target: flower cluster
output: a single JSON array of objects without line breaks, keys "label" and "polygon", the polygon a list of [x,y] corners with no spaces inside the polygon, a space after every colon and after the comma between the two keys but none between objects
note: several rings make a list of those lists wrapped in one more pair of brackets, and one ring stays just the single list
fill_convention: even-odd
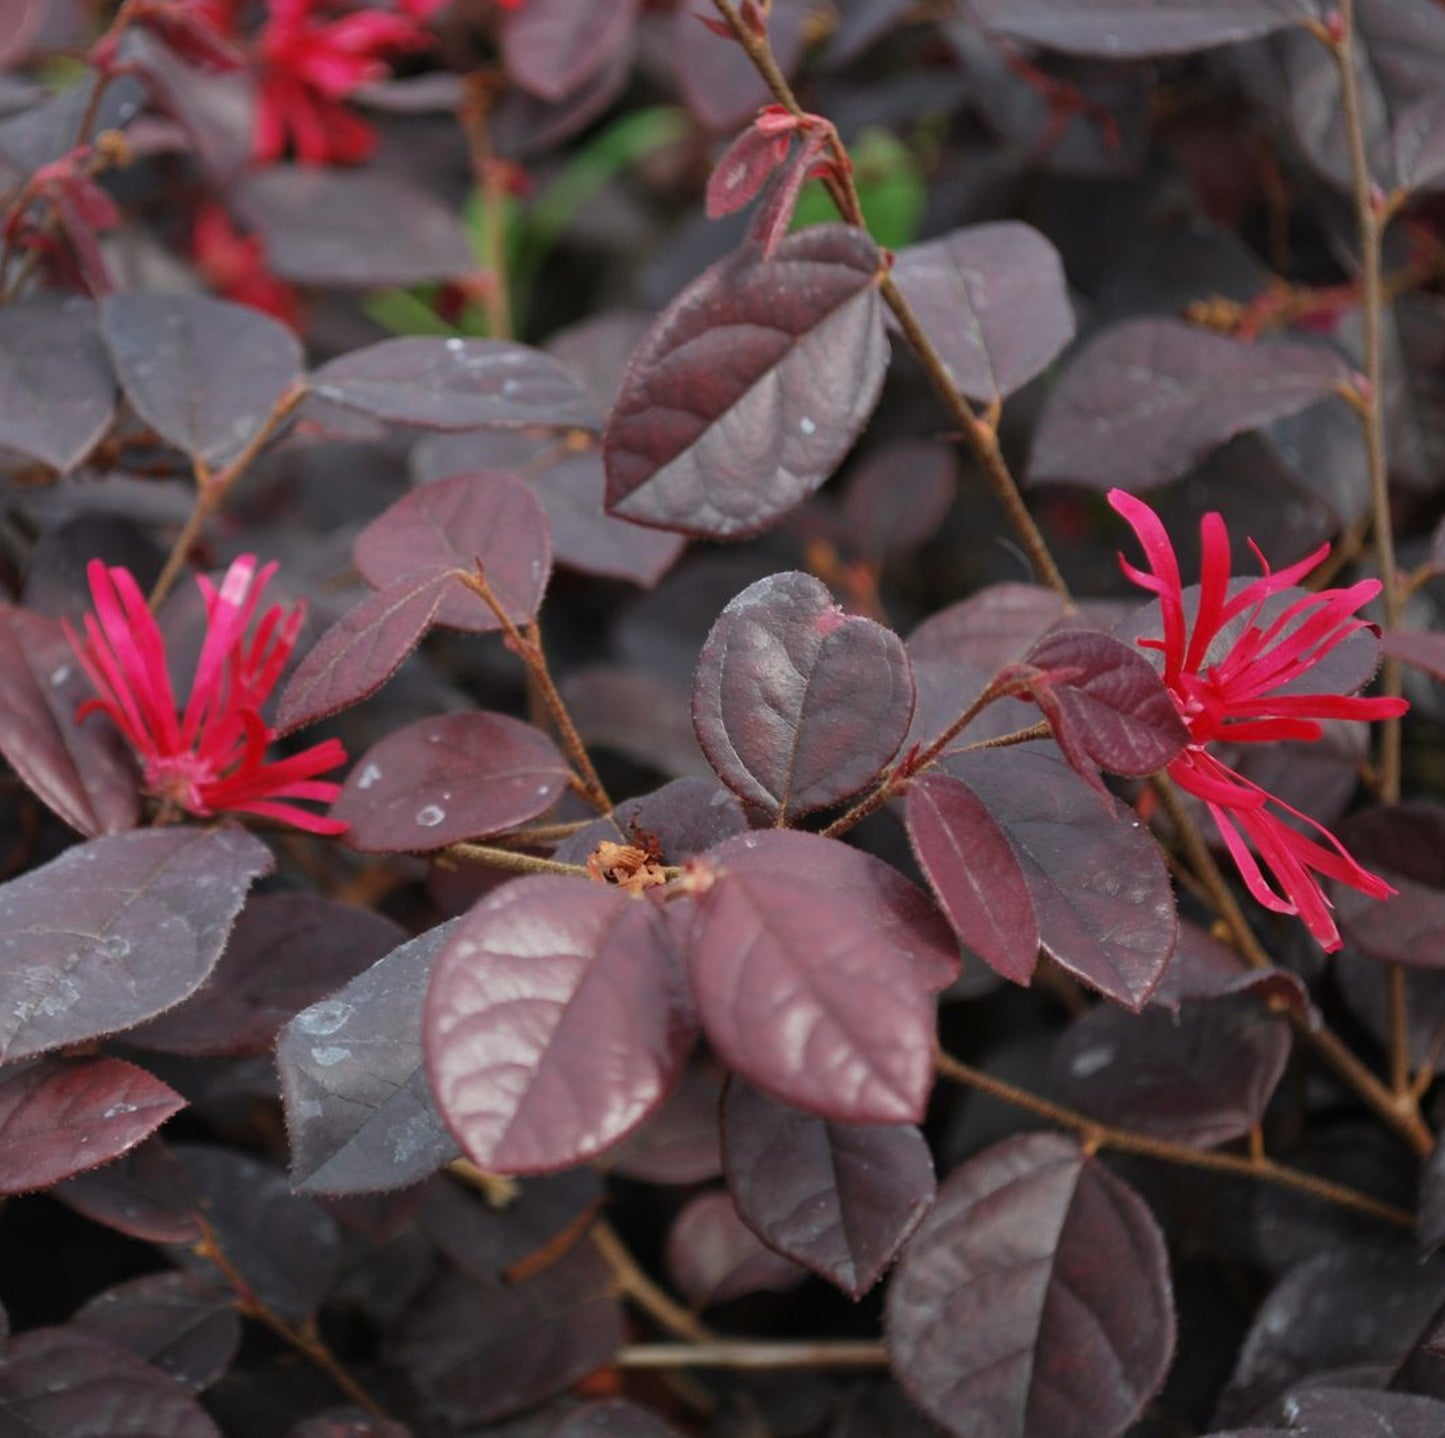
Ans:
[{"label": "flower cluster", "polygon": [[1370,626],[1356,614],[1381,591],[1377,579],[1289,598],[1286,594],[1329,554],[1328,544],[1292,566],[1273,573],[1251,542],[1265,573],[1248,583],[1231,582],[1231,547],[1221,515],[1208,513],[1201,522],[1202,559],[1197,598],[1184,596],[1177,556],[1158,516],[1142,501],[1116,488],[1108,495],[1110,505],[1131,525],[1145,553],[1147,572],[1120,559],[1127,577],[1158,597],[1163,636],[1137,641],[1162,656],[1162,676],[1191,734],[1191,743],[1167,769],[1170,779],[1206,806],[1251,895],[1270,910],[1299,916],[1326,951],[1341,945],[1319,875],[1383,900],[1395,892],[1385,881],[1363,869],[1327,829],[1245,778],[1207,750],[1212,743],[1244,744],[1319,739],[1324,719],[1377,720],[1400,716],[1408,706],[1403,699],[1304,691],[1300,682],[1348,637]]},{"label": "flower cluster", "polygon": [[204,818],[230,810],[276,819],[317,834],[342,833],[348,825],[296,806],[295,800],[329,803],[340,793],[340,784],[319,778],[347,760],[343,745],[333,738],[286,758],[268,762],[264,755],[275,735],[260,713],[292,652],[305,614],[303,605],[288,611],[276,604],[256,618],[261,596],[277,567],[271,563],[258,571],[253,555],[234,560],[218,587],[198,576],[208,623],[184,713],[179,711],[169,673],[164,639],[134,578],[126,569],[92,561],[87,569],[95,613],[84,618],[84,637],[66,625],[72,646],[99,697],[81,706],[78,719],[98,710],[110,716],[140,759],[145,789],[164,805]]}]

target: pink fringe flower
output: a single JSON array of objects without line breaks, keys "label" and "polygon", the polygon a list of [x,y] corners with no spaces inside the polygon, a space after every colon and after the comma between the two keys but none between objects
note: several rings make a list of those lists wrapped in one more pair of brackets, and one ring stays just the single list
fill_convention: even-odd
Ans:
[{"label": "pink fringe flower", "polygon": [[100,710],[118,726],[141,762],[145,789],[164,803],[203,818],[235,811],[282,821],[312,833],[332,835],[346,831],[346,823],[317,814],[288,801],[333,802],[342,786],[318,777],[347,761],[341,742],[331,739],[284,759],[267,762],[266,749],[275,736],[260,711],[284,669],[304,618],[304,605],[286,612],[279,604],[266,609],[247,638],[264,589],[278,567],[272,562],[258,571],[254,555],[234,560],[219,587],[198,576],[207,612],[207,628],[184,713],[179,712],[169,676],[164,639],[135,580],[126,569],[92,561],[87,569],[95,613],[85,616],[83,639],[67,624],[68,638],[99,697],[80,706],[78,720]]},{"label": "pink fringe flower", "polygon": [[1319,875],[1383,900],[1396,890],[1360,866],[1329,831],[1208,753],[1208,745],[1319,739],[1323,719],[1377,720],[1400,716],[1408,707],[1404,699],[1301,692],[1298,682],[1350,636],[1370,626],[1355,613],[1378,594],[1382,585],[1374,579],[1295,598],[1268,620],[1260,618],[1267,600],[1297,584],[1329,554],[1328,544],[1294,565],[1273,574],[1251,541],[1265,574],[1245,584],[1231,583],[1231,548],[1221,515],[1211,512],[1201,522],[1202,559],[1197,603],[1186,607],[1177,557],[1160,519],[1146,504],[1117,488],[1108,493],[1109,504],[1132,526],[1150,567],[1143,572],[1120,558],[1125,575],[1158,597],[1163,634],[1138,643],[1162,655],[1162,675],[1193,740],[1166,770],[1171,780],[1206,806],[1251,895],[1271,911],[1298,915],[1327,952],[1341,943]]}]

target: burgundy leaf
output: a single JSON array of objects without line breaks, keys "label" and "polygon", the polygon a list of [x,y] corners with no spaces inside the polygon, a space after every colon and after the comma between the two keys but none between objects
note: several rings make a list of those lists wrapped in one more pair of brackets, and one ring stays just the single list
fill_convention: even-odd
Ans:
[{"label": "burgundy leaf", "polygon": [[[498,470],[442,479],[407,494],[364,529],[354,547],[355,562],[370,585],[383,590],[423,573],[446,569],[474,573],[480,568],[504,611],[519,628],[534,619],[547,586],[551,562],[550,536],[545,512],[523,482]],[[483,600],[457,580],[445,589],[435,622],[473,633],[495,632],[503,626]]]},{"label": "burgundy leaf", "polygon": [[0,1193],[16,1193],[43,1188],[114,1159],[146,1138],[186,1103],[178,1093],[144,1070],[118,1059],[103,1057],[77,1060],[42,1059],[30,1064],[0,1069]]},{"label": "burgundy leaf", "polygon": [[1074,319],[1060,257],[1051,243],[1029,225],[1011,221],[971,226],[900,251],[894,273],[898,286],[917,313],[927,316],[926,328],[956,387],[969,398],[989,402],[1004,399],[1042,372],[1074,336]]},{"label": "burgundy leaf", "polygon": [[94,695],[59,621],[12,606],[0,605],[0,751],[24,783],[66,822],[89,838],[134,828],[139,816],[138,774],[115,727],[106,721],[79,723],[76,719],[77,706]]},{"label": "burgundy leaf", "polygon": [[300,1012],[280,1034],[276,1053],[291,1149],[291,1178],[297,1190],[333,1194],[387,1190],[418,1182],[452,1159],[457,1149],[436,1111],[427,1080],[422,1049],[422,1011],[428,977],[437,954],[457,925],[444,924],[397,948],[330,997]]},{"label": "burgundy leaf", "polygon": [[712,1190],[693,1197],[673,1224],[667,1240],[667,1267],[675,1285],[695,1308],[705,1308],[758,1292],[785,1292],[795,1287],[805,1279],[807,1270],[764,1245],[742,1220],[727,1192]]},{"label": "burgundy leaf", "polygon": [[302,378],[301,346],[292,331],[255,309],[204,296],[135,291],[108,296],[101,308],[101,328],[128,398],[140,416],[164,438],[210,469],[219,468],[236,458],[256,434],[280,398]]},{"label": "burgundy leaf", "polygon": [[551,1431],[549,1438],[677,1438],[676,1431],[654,1413],[622,1399],[607,1399],[587,1404],[573,1412]]},{"label": "burgundy leaf", "polygon": [[1107,330],[1076,355],[1048,397],[1030,455],[1029,482],[1064,482],[1141,492],[1176,478],[1231,437],[1297,412],[1339,390],[1350,378],[1344,362],[1330,349],[1294,344],[1248,344],[1170,318],[1132,320]]},{"label": "burgundy leaf", "polygon": [[147,1140],[114,1162],[60,1184],[51,1192],[58,1198],[93,1221],[145,1241],[160,1244],[194,1243],[201,1235],[196,1216],[197,1197],[181,1164],[159,1138]]},{"label": "burgundy leaf", "polygon": [[1428,95],[1405,108],[1396,120],[1393,135],[1397,169],[1402,189],[1412,192],[1439,192],[1445,179],[1445,98],[1438,93]]},{"label": "burgundy leaf", "polygon": [[1009,837],[1030,889],[1044,951],[1070,973],[1131,1010],[1140,1010],[1160,981],[1177,942],[1177,915],[1165,865],[1155,842],[1138,821],[1084,784],[1066,765],[1041,753],[999,750],[952,756],[947,762],[948,771],[968,785]]},{"label": "burgundy leaf", "polygon": [[113,1343],[72,1328],[38,1328],[12,1339],[0,1354],[0,1424],[19,1438],[221,1438],[220,1431],[187,1391],[174,1380]]},{"label": "burgundy leaf", "polygon": [[846,845],[803,832],[780,830],[728,839],[707,857],[716,879],[698,899],[695,928],[688,956],[700,1019],[712,1044],[729,1065],[776,1098],[836,1122],[917,1122],[931,1089],[934,1016],[930,993],[957,970],[956,947],[936,910],[892,868]]},{"label": "burgundy leaf", "polygon": [[907,644],[915,664],[948,664],[992,671],[1022,656],[1064,617],[1065,604],[1057,593],[1041,586],[1017,583],[993,584],[960,602],[937,611],[911,632]]},{"label": "burgundy leaf", "polygon": [[1251,968],[1230,948],[1191,923],[1180,922],[1178,946],[1161,983],[1151,997],[1151,1003],[1177,1012],[1182,1003],[1249,993],[1271,1005],[1282,1005],[1317,1021],[1308,990],[1299,975],[1279,967]]},{"label": "burgundy leaf", "polygon": [[685,1070],[682,1079],[660,1108],[636,1131],[608,1154],[608,1169],[627,1177],[652,1184],[689,1185],[703,1183],[723,1173],[719,1126],[719,1110],[723,1085],[709,1068],[697,1063]]},{"label": "burgundy leaf", "polygon": [[340,356],[313,373],[308,385],[323,400],[391,422],[444,430],[545,426],[555,428],[597,428],[598,418],[582,386],[564,366],[544,352],[511,341],[455,338],[404,337],[391,339]]},{"label": "burgundy leaf", "polygon": [[430,851],[458,841],[504,833],[549,810],[566,790],[572,773],[566,759],[547,736],[531,725],[498,713],[462,712],[420,721],[391,733],[358,761],[331,813],[352,825],[347,840],[361,850],[373,852]]},{"label": "burgundy leaf", "polygon": [[590,0],[531,0],[525,5],[505,12],[500,35],[503,59],[509,74],[522,88],[549,102],[561,101],[577,91],[628,42],[637,17],[639,0],[616,0],[601,6]]},{"label": "burgundy leaf", "polygon": [[874,1285],[927,1212],[935,1193],[934,1169],[928,1146],[919,1131],[910,1125],[852,1125],[831,1123],[772,1101],[735,1078],[729,1083],[722,1114],[724,1151],[730,1192],[743,1220],[769,1246],[809,1268],[857,1300]]},{"label": "burgundy leaf", "polygon": [[278,732],[285,734],[367,699],[385,684],[419,644],[458,580],[450,568],[437,567],[408,573],[363,600],[321,636],[296,667],[280,697],[277,720]]},{"label": "burgundy leaf", "polygon": [[412,1430],[390,1420],[370,1414],[358,1408],[349,1407],[329,1411],[303,1421],[288,1434],[286,1438],[413,1438]]},{"label": "burgundy leaf", "polygon": [[1437,680],[1445,681],[1445,632],[1436,631],[1395,630],[1384,633],[1382,641],[1384,652]]},{"label": "burgundy leaf", "polygon": [[958,464],[954,450],[936,442],[899,440],[872,449],[850,474],[841,515],[842,530],[849,544],[862,553],[882,561],[901,558],[913,552],[934,535],[951,506],[957,490]]},{"label": "burgundy leaf", "polygon": [[962,942],[1005,978],[1021,985],[1030,983],[1041,945],[1039,923],[1027,878],[1008,835],[981,800],[964,783],[943,773],[931,773],[911,783],[906,795],[905,820],[912,849],[943,910]]},{"label": "burgundy leaf", "polygon": [[66,473],[75,468],[107,432],[114,413],[117,381],[99,332],[94,302],[81,297],[50,294],[23,298],[0,311],[0,445]]},{"label": "burgundy leaf", "polygon": [[820,581],[796,571],[764,578],[743,591],[723,610],[702,649],[694,682],[692,707],[699,743],[720,777],[743,799],[768,811],[778,822],[840,801],[862,790],[894,756],[908,731],[915,701],[912,678],[902,640],[871,619],[846,615]]},{"label": "burgundy leaf", "polygon": [[1389,882],[1398,891],[1382,909],[1380,902],[1337,883],[1330,887],[1341,931],[1352,945],[1375,960],[1428,969],[1445,969],[1445,807],[1423,802],[1379,807],[1348,817],[1338,828],[1340,838],[1357,861]]},{"label": "burgundy leaf", "polygon": [[164,1273],[143,1276],[107,1289],[85,1304],[73,1317],[72,1326],[123,1348],[162,1371],[191,1392],[205,1389],[228,1369],[240,1343],[241,1327],[232,1292],[194,1274]]},{"label": "burgundy leaf", "polygon": [[765,258],[771,258],[792,224],[797,204],[804,185],[812,176],[828,152],[828,135],[821,128],[813,127],[803,133],[801,144],[786,160],[768,185],[763,200],[749,227],[748,241],[759,247]]},{"label": "burgundy leaf", "polygon": [[640,1125],[676,1083],[694,1035],[679,966],[660,913],[652,905],[613,889],[548,874],[513,881],[478,904],[450,936],[433,970],[424,1020],[429,1077],[441,1112],[468,1156],[484,1168],[501,1172],[540,1172],[572,1166],[601,1152]]},{"label": "burgundy leaf", "polygon": [[750,828],[740,803],[727,791],[709,779],[683,778],[669,782],[653,793],[620,803],[609,815],[601,817],[561,841],[555,856],[564,862],[584,864],[602,840],[634,845],[641,839],[654,840],[665,863],[678,864]]},{"label": "burgundy leaf", "polygon": [[1422,1252],[1430,1252],[1445,1245],[1445,1148],[1438,1140],[1421,1170],[1419,1193],[1418,1240]]},{"label": "burgundy leaf", "polygon": [[933,1209],[907,1249],[889,1288],[886,1328],[895,1375],[916,1404],[959,1438],[1116,1438],[1162,1385],[1174,1349],[1175,1321],[1164,1241],[1144,1203],[1069,1137],[1033,1133],[998,1144],[954,1171],[941,1187]]},{"label": "burgundy leaf", "polygon": [[753,200],[787,156],[791,145],[791,134],[770,133],[750,124],[736,138],[717,161],[708,182],[706,194],[706,214],[715,219],[743,208]]},{"label": "burgundy leaf", "polygon": [[601,663],[573,671],[561,683],[562,694],[574,717],[580,736],[587,745],[611,749],[663,774],[711,779],[711,771],[699,748],[690,715],[686,688],[629,666]]},{"label": "burgundy leaf", "polygon": [[46,13],[45,0],[19,0],[8,7],[0,21],[0,66],[9,67],[24,57],[41,26]]},{"label": "burgundy leaf", "polygon": [[1445,1429],[1445,1403],[1431,1396],[1330,1386],[1315,1391],[1305,1388],[1289,1400],[1291,1427],[1305,1438],[1360,1438],[1368,1433],[1373,1438],[1434,1438]]},{"label": "burgundy leaf", "polygon": [[821,486],[853,443],[876,403],[888,356],[877,291],[882,260],[875,244],[855,228],[831,225],[810,228],[781,242],[772,258],[741,250],[712,267],[669,306],[633,356],[605,441],[609,508],[614,514],[660,527],[713,538],[738,538],[758,532]]},{"label": "burgundy leaf", "polygon": [[[711,11],[695,5],[680,5],[673,15],[671,69],[686,104],[703,126],[716,133],[729,132],[773,97],[750,59],[719,20],[717,31],[710,31],[698,18],[711,19]],[[791,75],[803,52],[808,11],[806,0],[773,0],[768,15],[768,34],[772,53],[784,76]]]},{"label": "burgundy leaf", "polygon": [[176,827],[136,831],[86,842],[0,888],[0,1055],[6,1062],[123,1030],[181,1002],[203,982],[220,956],[250,884],[273,866],[271,851],[243,830]]}]

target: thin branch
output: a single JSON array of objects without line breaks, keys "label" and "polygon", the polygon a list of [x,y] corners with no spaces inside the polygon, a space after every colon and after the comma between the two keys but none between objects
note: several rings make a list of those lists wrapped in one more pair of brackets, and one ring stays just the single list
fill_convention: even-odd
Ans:
[{"label": "thin branch", "polygon": [[611,1269],[619,1292],[629,1298],[651,1317],[664,1332],[689,1344],[709,1345],[718,1341],[717,1335],[668,1294],[644,1272],[622,1240],[605,1220],[599,1220],[592,1229],[590,1238]]},{"label": "thin branch", "polygon": [[534,873],[557,874],[585,878],[591,877],[586,867],[527,854],[510,849],[467,842],[459,842],[450,845],[443,851],[446,855],[481,863],[512,872],[530,874]]},{"label": "thin branch", "polygon": [[819,1340],[813,1341],[721,1340],[707,1343],[637,1344],[625,1346],[615,1360],[621,1368],[640,1369],[693,1368],[699,1367],[762,1371],[813,1369],[880,1369],[888,1367],[890,1358],[886,1345],[880,1342]]},{"label": "thin branch", "polygon": [[483,296],[489,335],[496,340],[514,338],[505,232],[506,202],[508,198],[506,166],[497,158],[491,136],[490,115],[498,93],[495,77],[488,71],[475,71],[465,76],[459,117],[468,145],[473,176],[480,195],[480,247],[488,275]]}]

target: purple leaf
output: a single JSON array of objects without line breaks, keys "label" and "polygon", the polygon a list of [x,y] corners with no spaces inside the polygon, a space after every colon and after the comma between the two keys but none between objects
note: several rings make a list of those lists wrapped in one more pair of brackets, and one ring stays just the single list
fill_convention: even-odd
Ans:
[{"label": "purple leaf", "polygon": [[1402,189],[1411,192],[1439,192],[1445,179],[1445,97],[1438,93],[1428,95],[1405,108],[1396,120],[1393,135],[1397,169]]},{"label": "purple leaf", "polygon": [[572,773],[567,761],[546,734],[528,724],[498,713],[462,712],[424,720],[391,733],[357,762],[333,808],[333,816],[351,824],[348,842],[366,852],[431,851],[459,841],[504,833],[549,810],[566,791]]},{"label": "purple leaf", "polygon": [[883,260],[875,244],[857,229],[829,224],[808,229],[784,240],[770,259],[741,250],[712,267],[670,305],[635,352],[609,425],[604,448],[610,512],[647,524],[711,538],[740,538],[758,532],[816,490],[832,472],[866,423],[879,394],[888,355],[877,290]]},{"label": "purple leaf", "polygon": [[41,26],[46,14],[45,0],[16,0],[0,18],[0,66],[9,67],[24,57]]},{"label": "purple leaf", "polygon": [[1306,985],[1296,973],[1277,967],[1251,968],[1231,949],[1191,923],[1180,922],[1178,946],[1161,983],[1151,997],[1151,1003],[1176,1012],[1182,1003],[1249,993],[1269,1004],[1281,1004],[1317,1021]]},{"label": "purple leaf", "polygon": [[1177,940],[1177,917],[1167,872],[1157,844],[1139,822],[1085,785],[1066,765],[1041,753],[1000,750],[951,756],[947,770],[968,785],[1009,837],[1032,895],[1043,950],[1070,973],[1126,1007],[1138,1012],[1161,980]]},{"label": "purple leaf", "polygon": [[127,396],[139,415],[167,440],[210,469],[221,468],[240,454],[268,417],[278,400],[302,377],[302,352],[295,334],[275,320],[251,308],[200,295],[174,295],[142,291],[110,295],[101,306],[101,327]]},{"label": "purple leaf", "polygon": [[1129,1426],[1163,1382],[1174,1349],[1175,1321],[1164,1241],[1142,1200],[1067,1137],[1034,1133],[1002,1142],[956,1169],[940,1188],[937,1201],[900,1262],[889,1291],[885,1326],[895,1375],[914,1402],[958,1438],[1112,1438]]},{"label": "purple leaf", "polygon": [[1138,493],[1176,478],[1233,436],[1295,413],[1339,390],[1350,378],[1342,358],[1327,348],[1297,344],[1248,344],[1170,318],[1132,320],[1102,333],[1074,357],[1046,402],[1030,456],[1029,482],[1067,482],[1102,488],[1117,486]]},{"label": "purple leaf", "polygon": [[724,1151],[729,1188],[741,1217],[765,1243],[835,1284],[856,1301],[874,1285],[927,1212],[935,1193],[934,1169],[928,1146],[919,1131],[910,1125],[852,1125],[831,1123],[772,1101],[735,1078],[729,1083],[722,1115]]},{"label": "purple leaf", "polygon": [[805,1280],[807,1270],[764,1245],[742,1219],[727,1192],[711,1190],[693,1197],[673,1224],[667,1239],[667,1266],[673,1282],[694,1308],[705,1308],[758,1292],[786,1292]]},{"label": "purple leaf", "polygon": [[[681,6],[673,13],[670,68],[687,106],[705,128],[717,133],[729,132],[773,98],[749,57],[735,41],[718,35],[700,24],[696,6]],[[790,76],[802,56],[808,12],[807,0],[774,0],[768,14],[769,45],[783,75]]]},{"label": "purple leaf", "polygon": [[857,1123],[917,1122],[931,1089],[934,1016],[930,992],[957,972],[956,947],[936,910],[891,867],[839,842],[796,831],[780,830],[728,839],[707,856],[716,879],[699,898],[689,960],[699,1015],[710,1041],[727,1063],[773,1097],[834,1121]]},{"label": "purple leaf", "polygon": [[719,1109],[722,1093],[721,1083],[709,1068],[697,1063],[685,1070],[682,1079],[660,1108],[636,1131],[608,1154],[609,1170],[649,1184],[694,1185],[719,1176],[723,1170],[719,1130]]},{"label": "purple leaf", "polygon": [[180,1384],[117,1345],[73,1328],[38,1328],[11,1340],[0,1354],[0,1426],[22,1438],[222,1438],[219,1429]]},{"label": "purple leaf", "polygon": [[476,266],[466,234],[455,212],[421,187],[379,172],[278,164],[246,174],[233,186],[229,197],[248,224],[259,231],[265,243],[269,269],[279,278],[297,284],[327,287],[370,287],[413,284],[462,276]]},{"label": "purple leaf", "polygon": [[568,1416],[549,1434],[549,1438],[677,1438],[676,1431],[655,1414],[623,1399],[607,1399],[587,1404]]},{"label": "purple leaf", "polygon": [[1005,978],[1024,986],[1030,982],[1040,949],[1039,923],[1028,882],[1008,835],[978,797],[964,783],[943,773],[931,773],[911,783],[906,795],[905,820],[912,849],[942,909],[962,942]]},{"label": "purple leaf", "polygon": [[616,0],[601,6],[590,0],[531,0],[526,6],[504,12],[500,38],[503,58],[508,74],[524,89],[546,101],[558,102],[575,93],[628,43],[638,14],[638,0]]},{"label": "purple leaf", "polygon": [[1352,816],[1339,824],[1338,836],[1358,862],[1390,883],[1398,891],[1383,908],[1380,902],[1338,883],[1330,886],[1341,931],[1352,945],[1374,960],[1427,969],[1445,969],[1445,807],[1423,802],[1375,808]]},{"label": "purple leaf", "polygon": [[1418,1241],[1421,1251],[1427,1253],[1445,1245],[1445,1146],[1437,1141],[1421,1170],[1419,1194],[1418,1229]]},{"label": "purple leaf", "polygon": [[1445,681],[1445,632],[1434,631],[1395,630],[1386,632],[1382,638],[1384,652],[1439,681]]},{"label": "purple leaf", "polygon": [[870,451],[850,474],[840,518],[843,535],[853,548],[881,562],[908,556],[934,535],[952,504],[958,485],[958,462],[953,449],[935,442],[903,440],[886,443]]},{"label": "purple leaf", "polygon": [[414,1438],[412,1430],[390,1420],[370,1414],[358,1408],[349,1407],[333,1410],[307,1419],[292,1429],[286,1438]]},{"label": "purple leaf", "polygon": [[[450,476],[408,493],[372,522],[357,539],[354,550],[355,562],[369,584],[382,590],[422,573],[444,569],[476,574],[479,566],[503,609],[518,628],[534,620],[549,580],[551,561],[550,536],[545,513],[524,482],[499,471]],[[473,592],[455,579],[445,590],[435,622],[471,633],[491,633],[503,627],[491,609]]]},{"label": "purple leaf", "polygon": [[312,374],[309,389],[323,400],[390,422],[441,430],[536,427],[596,429],[599,421],[589,397],[572,373],[545,352],[509,341],[480,339],[396,337],[343,355]]},{"label": "purple leaf", "polygon": [[197,1200],[184,1169],[168,1147],[159,1138],[147,1140],[114,1162],[69,1180],[53,1189],[53,1195],[95,1222],[148,1242],[160,1244],[194,1243],[201,1236],[196,1214]]},{"label": "purple leaf", "polygon": [[1061,261],[1053,245],[1031,226],[1011,221],[969,227],[900,251],[894,273],[897,284],[917,312],[928,317],[926,328],[956,387],[970,399],[988,402],[1005,399],[1044,370],[1074,336],[1074,318]]},{"label": "purple leaf", "polygon": [[750,830],[745,814],[733,795],[709,779],[685,778],[670,781],[654,792],[619,804],[610,815],[603,816],[561,841],[555,856],[565,862],[584,864],[602,840],[634,845],[643,835],[655,840],[664,862],[677,865],[727,839]]},{"label": "purple leaf", "polygon": [[75,468],[108,431],[115,410],[116,382],[108,354],[100,336],[94,302],[81,297],[50,295],[27,297],[0,310],[0,445],[66,473]]},{"label": "purple leaf", "polygon": [[418,1182],[452,1159],[458,1150],[436,1111],[427,1079],[422,1049],[422,1011],[428,977],[437,954],[457,925],[444,924],[397,948],[330,997],[298,1013],[279,1036],[276,1053],[290,1141],[292,1182],[298,1190],[334,1194],[388,1190]]},{"label": "purple leaf", "polygon": [[676,1083],[694,1035],[679,965],[661,915],[651,904],[613,889],[558,876],[538,875],[512,882],[479,903],[450,936],[433,969],[425,1016],[426,1062],[439,1109],[469,1157],[488,1170],[513,1173],[540,1172],[569,1167],[600,1153],[644,1122]]},{"label": "purple leaf", "polygon": [[1375,1438],[1436,1438],[1445,1428],[1445,1404],[1431,1396],[1330,1386],[1315,1390],[1305,1388],[1290,1397],[1290,1423],[1303,1438],[1360,1438],[1367,1434]]},{"label": "purple leaf", "polygon": [[779,822],[838,802],[862,790],[895,755],[909,729],[915,696],[903,642],[890,630],[869,619],[845,614],[819,580],[797,572],[770,576],[744,590],[724,608],[702,649],[694,682],[692,710],[699,743],[718,774],[742,799],[767,811]]},{"label": "purple leaf", "polygon": [[0,604],[0,751],[24,783],[66,822],[89,838],[133,828],[139,819],[138,775],[118,731],[107,722],[77,723],[76,709],[94,694],[58,621],[18,608]]},{"label": "purple leaf", "polygon": [[43,1188],[114,1159],[146,1138],[186,1103],[178,1093],[144,1070],[113,1057],[72,1060],[46,1059],[0,1070],[0,1193],[17,1193]]},{"label": "purple leaf", "polygon": [[251,883],[273,866],[269,849],[242,830],[174,827],[136,831],[87,842],[0,888],[0,1055],[7,1062],[119,1031],[158,1014],[193,993],[216,964]]},{"label": "purple leaf", "polygon": [[407,573],[362,601],[323,634],[295,668],[280,697],[276,728],[283,735],[369,698],[391,678],[424,637],[452,587],[460,584],[450,568],[435,568]]}]

